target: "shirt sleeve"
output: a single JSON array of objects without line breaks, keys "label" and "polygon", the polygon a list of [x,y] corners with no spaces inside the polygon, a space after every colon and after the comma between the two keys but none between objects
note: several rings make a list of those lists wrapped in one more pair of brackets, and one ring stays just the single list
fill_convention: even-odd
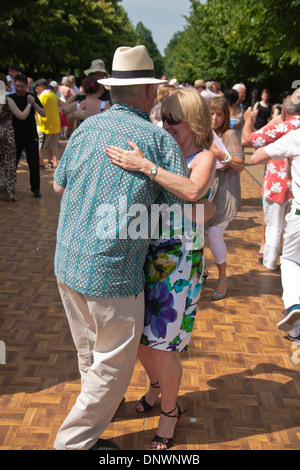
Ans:
[{"label": "shirt sleeve", "polygon": [[274,142],[264,147],[265,152],[266,152],[271,159],[275,160],[279,160],[284,158],[288,158],[290,155],[289,154],[289,150],[291,147],[293,136],[293,131],[290,132]]},{"label": "shirt sleeve", "polygon": [[70,139],[61,159],[55,171],[54,176],[54,181],[60,186],[64,188],[66,188],[67,184],[67,169],[69,157],[71,146],[71,141]]},{"label": "shirt sleeve", "polygon": [[257,131],[252,133],[250,136],[251,143],[254,148],[258,148],[264,146],[266,146],[274,142],[278,139],[282,137],[288,132],[292,129],[292,123],[288,120],[284,122],[277,124],[270,124]]},{"label": "shirt sleeve", "polygon": [[224,135],[224,144],[228,151],[231,156],[237,158],[244,159],[245,158],[243,148],[241,144],[238,136],[235,130],[228,130]]}]

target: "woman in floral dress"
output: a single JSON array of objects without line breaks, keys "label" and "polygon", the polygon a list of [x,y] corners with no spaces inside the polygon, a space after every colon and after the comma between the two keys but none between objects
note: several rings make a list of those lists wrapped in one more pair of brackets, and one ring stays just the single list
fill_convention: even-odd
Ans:
[{"label": "woman in floral dress", "polygon": [[[139,352],[139,358],[150,378],[150,386],[145,396],[141,398],[136,407],[137,412],[145,412],[150,410],[161,392],[161,414],[157,432],[152,442],[152,447],[156,449],[165,449],[171,446],[175,428],[181,414],[177,399],[182,373],[181,364],[176,352],[186,351],[189,345],[195,320],[202,283],[203,255],[202,224],[198,223],[193,214],[192,218],[191,231],[184,231],[183,237],[176,237],[178,227],[177,222],[170,217],[170,225],[163,228],[159,238],[151,242],[145,264],[145,316],[144,329]],[[215,171],[215,155],[209,150],[213,139],[210,114],[206,101],[194,90],[178,90],[170,95],[162,104],[163,127],[172,135],[181,148],[190,171],[190,179],[175,175],[159,167],[153,180],[184,200],[196,202],[204,205],[205,217],[209,218],[214,213],[211,204],[206,201]],[[127,151],[111,146],[107,152],[113,163],[131,171],[139,171],[150,177],[153,165],[133,142],[128,142],[133,151]],[[169,230],[169,236],[164,237],[163,229]],[[179,224],[186,227],[185,220]]]},{"label": "woman in floral dress", "polygon": [[7,82],[5,74],[0,74],[0,195],[4,195],[8,196],[11,202],[16,201],[15,195],[16,181],[16,158],[17,154],[16,149],[14,130],[12,122],[13,113],[18,119],[25,119],[29,115],[31,104],[28,103],[28,105],[24,111],[20,111],[12,99],[8,96],[6,96],[6,88]]}]

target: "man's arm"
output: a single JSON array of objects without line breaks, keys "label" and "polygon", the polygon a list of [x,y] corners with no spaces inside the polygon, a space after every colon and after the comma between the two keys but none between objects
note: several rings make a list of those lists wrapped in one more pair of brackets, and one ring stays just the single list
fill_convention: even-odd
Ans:
[{"label": "man's arm", "polygon": [[250,137],[251,134],[255,131],[254,127],[254,123],[258,112],[253,110],[250,106],[245,112],[243,115],[244,121],[244,126],[242,130],[242,132],[241,143],[243,147],[252,147],[252,143]]},{"label": "man's arm", "polygon": [[35,111],[43,117],[46,117],[46,113],[45,109],[44,109],[39,101],[37,102],[34,96],[30,94],[29,93],[27,100],[28,98],[28,102],[34,107]]},{"label": "man's arm", "polygon": [[253,164],[260,164],[267,163],[270,159],[264,148],[265,147],[261,147],[257,149],[252,156],[251,155],[250,162]]},{"label": "man's arm", "polygon": [[63,195],[65,188],[64,188],[60,186],[54,181],[53,184],[53,188],[55,192],[61,196]]}]

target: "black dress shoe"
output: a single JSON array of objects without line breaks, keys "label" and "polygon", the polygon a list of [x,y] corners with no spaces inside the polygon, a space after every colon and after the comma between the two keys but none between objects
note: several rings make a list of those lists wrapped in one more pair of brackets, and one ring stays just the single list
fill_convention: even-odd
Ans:
[{"label": "black dress shoe", "polygon": [[39,198],[43,197],[42,196],[41,192],[40,191],[36,191],[32,194],[34,194],[34,197]]},{"label": "black dress shoe", "polygon": [[120,450],[119,446],[112,441],[110,440],[102,439],[98,438],[98,439],[94,445],[90,448],[87,450]]}]

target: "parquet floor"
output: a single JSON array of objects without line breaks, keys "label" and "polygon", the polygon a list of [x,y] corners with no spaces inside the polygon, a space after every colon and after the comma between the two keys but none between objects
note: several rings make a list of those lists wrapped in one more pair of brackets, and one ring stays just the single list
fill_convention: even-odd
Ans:
[{"label": "parquet floor", "polygon": [[[232,284],[227,297],[223,301],[213,302],[210,297],[216,284],[216,271],[208,245],[206,250],[207,266],[210,274],[203,289],[193,338],[189,352],[181,354],[184,371],[179,401],[188,412],[183,415],[176,432],[175,450],[294,450],[300,448],[300,344],[291,342],[276,327],[282,311],[280,271],[270,272],[258,263],[258,249],[261,237],[262,211],[258,179],[251,176],[248,165],[241,176],[242,184],[243,208],[225,233],[228,247],[228,271]],[[0,450],[51,450],[57,430],[74,402],[80,389],[76,355],[56,286],[53,270],[53,259],[59,203],[59,199],[52,189],[53,170],[42,170],[42,199],[34,199],[29,190],[27,166],[23,160],[18,171],[17,203],[11,204],[0,198],[1,227],[0,232],[0,339],[6,346],[6,363],[0,366]],[[159,403],[146,418],[134,412],[134,404],[147,388],[147,379],[138,361],[126,396],[126,401],[102,437],[113,439],[124,450],[149,450],[159,416]]]}]

